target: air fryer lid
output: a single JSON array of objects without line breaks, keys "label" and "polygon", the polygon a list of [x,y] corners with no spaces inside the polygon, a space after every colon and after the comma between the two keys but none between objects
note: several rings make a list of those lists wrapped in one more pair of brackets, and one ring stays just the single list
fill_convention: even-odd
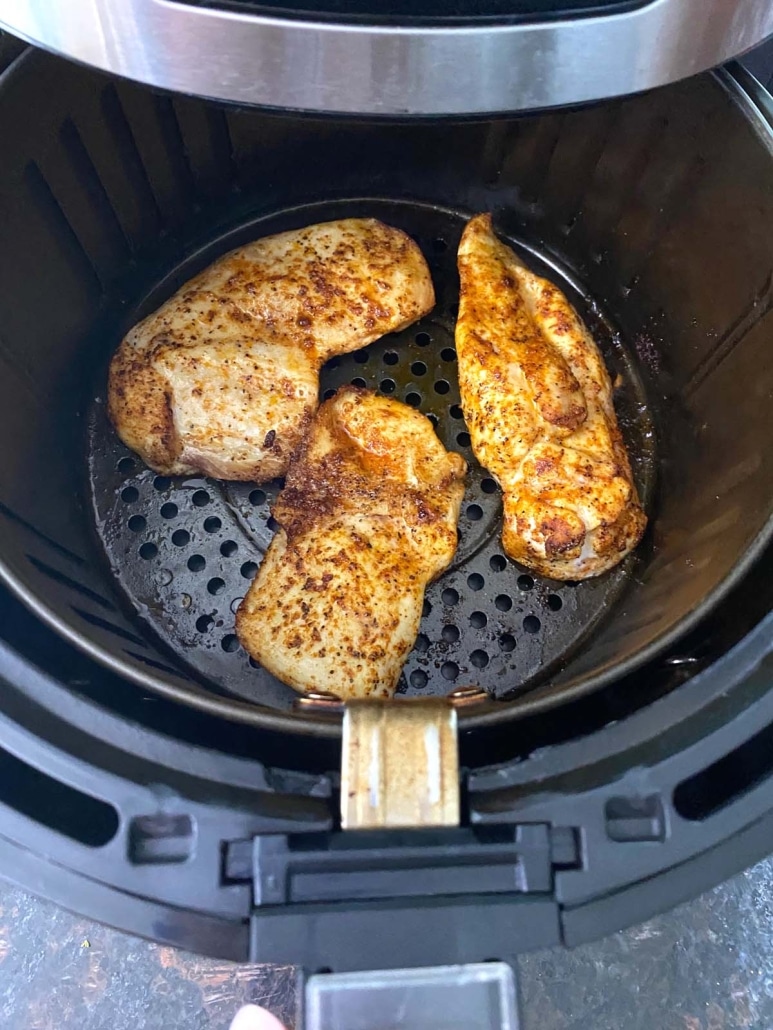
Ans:
[{"label": "air fryer lid", "polygon": [[75,11],[55,0],[0,0],[0,25],[33,43],[104,70],[181,93],[265,106],[323,112],[407,115],[479,114],[545,108],[622,95],[669,83],[719,64],[753,47],[773,32],[773,10],[767,0],[394,0],[387,6],[368,0],[175,0],[81,0]]},{"label": "air fryer lid", "polygon": [[[270,534],[266,489],[154,477],[117,443],[102,412],[106,361],[126,327],[217,254],[255,235],[342,214],[378,214],[415,235],[426,252],[440,293],[439,309],[411,331],[326,367],[325,388],[360,378],[433,414],[446,444],[471,456],[456,403],[451,334],[454,250],[465,217],[494,208],[499,231],[562,282],[598,334],[608,362],[621,376],[620,409],[652,520],[649,536],[633,559],[607,577],[574,586],[537,582],[500,554],[496,492],[481,469],[472,474],[457,565],[428,594],[428,610],[401,689],[419,695],[479,682],[502,700],[459,713],[462,726],[480,726],[592,691],[645,660],[692,627],[746,569],[769,535],[773,480],[768,440],[773,369],[765,357],[769,332],[773,186],[769,132],[729,78],[694,80],[670,90],[585,111],[511,122],[424,126],[346,125],[266,116],[152,94],[32,53],[4,78],[0,130],[14,142],[0,172],[3,339],[0,416],[6,446],[0,456],[3,576],[39,616],[113,670],[155,691],[231,718],[291,731],[338,734],[338,721],[292,713],[292,693],[251,665],[233,637],[233,612]],[[45,96],[39,119],[27,112]]]}]

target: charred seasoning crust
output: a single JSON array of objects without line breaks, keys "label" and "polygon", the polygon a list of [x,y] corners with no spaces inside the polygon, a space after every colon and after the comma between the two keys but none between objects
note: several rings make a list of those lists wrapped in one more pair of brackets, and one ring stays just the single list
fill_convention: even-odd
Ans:
[{"label": "charred seasoning crust", "polygon": [[425,585],[447,567],[457,547],[456,527],[466,464],[460,456],[445,451],[428,419],[409,406],[361,388],[346,385],[320,407],[308,434],[298,450],[272,513],[279,525],[260,570],[237,613],[236,631],[246,650],[269,671],[297,690],[328,689],[343,697],[391,696],[406,658],[416,639]]},{"label": "charred seasoning crust", "polygon": [[[121,439],[156,471],[168,474],[199,472],[226,479],[262,481],[283,475],[309,415],[316,411],[319,368],[331,357],[366,346],[386,333],[400,330],[430,311],[435,301],[428,267],[417,245],[404,233],[373,219],[343,219],[261,239],[224,256],[188,282],[158,310],[131,329],[111,361],[108,388],[108,412]],[[277,419],[272,418],[279,393],[287,398]],[[278,382],[274,366],[285,363],[286,375]],[[255,453],[245,454],[245,440]],[[247,375],[244,363],[253,360]]]},{"label": "charred seasoning crust", "polygon": [[499,480],[504,496],[503,544],[508,554],[540,574],[559,579],[577,579],[600,574],[617,564],[640,540],[646,524],[613,408],[611,383],[598,348],[574,309],[555,285],[531,273],[493,233],[491,215],[480,215],[468,222],[459,249],[460,311],[456,332],[461,399],[476,458]]}]

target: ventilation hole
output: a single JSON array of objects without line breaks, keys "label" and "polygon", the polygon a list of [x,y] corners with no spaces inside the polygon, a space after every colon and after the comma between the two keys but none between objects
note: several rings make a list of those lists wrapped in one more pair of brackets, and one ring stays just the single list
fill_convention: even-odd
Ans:
[{"label": "ventilation hole", "polygon": [[416,361],[411,364],[411,371],[414,375],[419,376],[426,374],[427,370],[427,366],[424,362]]},{"label": "ventilation hole", "polygon": [[526,632],[533,635],[538,633],[541,627],[541,623],[538,617],[531,615],[527,615],[523,621],[523,627]]},{"label": "ventilation hole", "polygon": [[175,676],[179,676],[179,670],[141,654],[126,649],[125,653],[140,663],[163,672],[170,675]]},{"label": "ventilation hole", "polygon": [[256,506],[260,506],[264,504],[266,500],[266,495],[264,491],[259,489],[253,489],[249,495],[249,500],[252,505]]},{"label": "ventilation hole", "polygon": [[161,516],[165,519],[172,519],[176,517],[178,513],[178,506],[172,502],[167,502],[161,506],[160,511]]},{"label": "ventilation hole", "polygon": [[[437,428],[439,424],[438,416],[435,413],[431,412],[426,414],[426,416],[432,424],[434,428]],[[461,539],[461,534],[459,534],[459,539]]]},{"label": "ventilation hole", "polygon": [[442,238],[438,237],[432,241],[432,246],[433,250],[437,253],[442,253],[446,251],[448,247],[447,242]]},{"label": "ventilation hole", "polygon": [[139,497],[139,491],[133,486],[128,486],[121,491],[121,499],[126,503],[133,503],[137,501]]},{"label": "ventilation hole", "polygon": [[206,562],[205,558],[199,554],[195,554],[190,556],[187,562],[187,566],[190,571],[195,572],[201,571],[205,568]]},{"label": "ventilation hole", "polygon": [[147,520],[141,515],[134,515],[129,519],[127,524],[129,529],[133,532],[141,532],[145,530],[147,526]]},{"label": "ventilation hole", "polygon": [[369,359],[369,354],[365,349],[357,351],[353,354],[353,359],[356,363],[361,364],[366,364]]},{"label": "ventilation hole", "polygon": [[449,412],[450,416],[454,419],[461,420],[463,417],[463,412],[461,407],[459,404],[455,404],[450,407]]},{"label": "ventilation hole", "polygon": [[491,494],[495,493],[497,489],[497,485],[494,479],[488,478],[484,478],[481,483],[481,488],[483,492],[487,494]]},{"label": "ventilation hole", "polygon": [[161,492],[168,490],[171,485],[171,480],[169,477],[161,476],[156,476],[153,481],[153,485],[155,489]]},{"label": "ventilation hole", "polygon": [[498,610],[504,612],[509,611],[512,607],[513,601],[508,595],[500,594],[495,598],[495,605]]},{"label": "ventilation hole", "polygon": [[158,554],[158,549],[156,545],[150,542],[145,542],[139,549],[139,553],[140,557],[146,560],[153,559]]},{"label": "ventilation hole", "polygon": [[514,636],[510,634],[502,634],[499,639],[499,644],[502,651],[507,652],[511,652],[515,649],[516,643]]},{"label": "ventilation hole", "polygon": [[431,342],[431,338],[429,333],[425,332],[420,332],[416,334],[415,339],[416,344],[420,346],[427,346]]},{"label": "ventilation hole", "polygon": [[280,528],[279,524],[273,516],[270,516],[267,521],[267,528],[273,532],[276,532]]},{"label": "ventilation hole", "polygon": [[443,640],[448,643],[454,643],[458,641],[460,636],[460,631],[455,625],[445,625],[442,630],[441,635]]},{"label": "ventilation hole", "polygon": [[379,388],[383,394],[390,394],[394,393],[396,386],[395,380],[390,379],[385,379],[381,381]]},{"label": "ventilation hole", "polygon": [[134,459],[128,456],[119,460],[117,464],[117,468],[119,472],[126,474],[133,472],[136,467],[136,463]]},{"label": "ventilation hole", "polygon": [[236,614],[244,598],[243,596],[238,596],[232,600],[230,605],[230,609],[232,613]]},{"label": "ventilation hole", "polygon": [[466,447],[470,446],[471,440],[469,433],[465,432],[462,432],[458,434],[456,439],[459,446]]},{"label": "ventilation hole", "polygon": [[204,490],[197,490],[192,497],[193,504],[198,507],[203,507],[210,503],[210,496],[208,492]]},{"label": "ventilation hole", "polygon": [[526,592],[534,587],[534,581],[531,576],[523,574],[518,577],[517,582],[518,588]]},{"label": "ventilation hole", "polygon": [[579,585],[579,581],[565,581],[564,585],[567,587],[571,588],[575,588]]},{"label": "ventilation hole", "polygon": [[473,666],[479,669],[485,668],[489,663],[489,655],[484,651],[479,649],[472,652],[470,656],[470,660]]},{"label": "ventilation hole", "polygon": [[482,589],[484,585],[484,577],[478,573],[469,574],[467,581],[467,585],[474,591],[478,591]]},{"label": "ventilation hole", "polygon": [[562,609],[563,603],[562,598],[558,595],[552,594],[547,597],[547,603],[550,610],[556,612]]},{"label": "ventilation hole", "polygon": [[230,557],[234,555],[238,549],[238,544],[232,540],[226,540],[221,544],[220,549],[221,554],[225,557]]},{"label": "ventilation hole", "polygon": [[449,393],[450,389],[450,384],[445,380],[440,380],[435,382],[434,387],[435,392],[440,395],[445,395]]},{"label": "ventilation hole", "polygon": [[410,406],[414,408],[419,408],[421,404],[422,399],[420,394],[413,392],[409,392],[405,398],[405,402]]},{"label": "ventilation hole", "polygon": [[216,516],[209,516],[203,523],[205,531],[209,533],[215,533],[220,529],[222,524],[220,518]]},{"label": "ventilation hole", "polygon": [[466,512],[467,517],[472,521],[479,521],[483,515],[483,509],[477,504],[472,504],[467,507]]},{"label": "ventilation hole", "polygon": [[444,605],[448,606],[452,606],[458,603],[459,599],[459,593],[453,588],[446,588],[442,593],[441,598]]},{"label": "ventilation hole", "polygon": [[453,662],[446,662],[441,667],[441,674],[444,679],[451,681],[456,679],[459,673],[459,668],[457,664]]},{"label": "ventilation hole", "polygon": [[384,363],[388,365],[395,365],[399,362],[399,357],[397,353],[393,351],[388,351],[384,353],[383,358]]},{"label": "ventilation hole", "polygon": [[337,357],[333,357],[325,364],[328,369],[334,370],[340,366],[341,360]]},{"label": "ventilation hole", "polygon": [[225,589],[225,583],[223,579],[219,577],[216,577],[209,580],[207,584],[207,590],[212,595],[219,595]]},{"label": "ventilation hole", "polygon": [[428,676],[423,670],[415,670],[410,673],[409,679],[410,685],[415,688],[420,689],[425,687],[428,681]]},{"label": "ventilation hole", "polygon": [[124,640],[141,647],[145,646],[144,640],[118,625],[106,619],[73,605],[73,611],[84,620],[90,624]]},{"label": "ventilation hole", "polygon": [[490,568],[495,572],[502,572],[507,566],[507,561],[503,555],[495,554],[490,558],[489,563]]},{"label": "ventilation hole", "polygon": [[739,746],[704,768],[683,780],[676,786],[672,795],[675,809],[682,818],[692,821],[701,821],[720,811],[732,802],[736,802],[751,789],[769,781],[773,751],[773,727],[769,724]]},{"label": "ventilation hole", "polygon": [[119,816],[112,806],[42,773],[4,750],[0,750],[0,798],[6,806],[34,820],[36,825],[45,826],[88,847],[102,847],[114,838],[119,826]]},{"label": "ventilation hole", "polygon": [[259,670],[262,668],[258,662],[254,658],[250,657],[249,662],[250,667],[254,669]]},{"label": "ventilation hole", "polygon": [[470,614],[469,620],[472,627],[476,629],[483,629],[487,624],[488,619],[485,613],[480,611],[475,611]]},{"label": "ventilation hole", "polygon": [[70,577],[37,558],[27,552],[26,557],[34,567],[51,579],[81,594],[108,611],[116,611],[115,606],[108,600],[78,581]]},{"label": "ventilation hole", "polygon": [[257,564],[252,561],[248,561],[241,565],[240,572],[243,578],[248,579],[253,579],[257,572],[258,568]]},{"label": "ventilation hole", "polygon": [[357,387],[366,388],[367,384],[365,379],[361,377],[356,377],[351,380],[351,385]]},{"label": "ventilation hole", "polygon": [[334,396],[336,392],[336,388],[329,388],[324,391],[323,396],[323,400],[328,401]]},{"label": "ventilation hole", "polygon": [[441,351],[441,359],[447,362],[452,362],[456,360],[456,351],[452,348],[443,348]]},{"label": "ventilation hole", "polygon": [[414,650],[421,652],[426,652],[430,645],[429,637],[422,633],[417,636],[414,646]]},{"label": "ventilation hole", "polygon": [[234,634],[228,634],[222,638],[221,643],[222,649],[227,652],[232,653],[238,650],[240,645],[237,636]]},{"label": "ventilation hole", "polygon": [[432,605],[426,598],[423,603],[422,612],[422,617],[428,617],[432,610]]},{"label": "ventilation hole", "polygon": [[172,541],[175,546],[181,547],[187,545],[190,541],[190,536],[189,532],[183,529],[178,529],[172,535]]},{"label": "ventilation hole", "polygon": [[207,633],[214,623],[214,618],[210,615],[201,615],[196,622],[196,628],[201,633]]}]

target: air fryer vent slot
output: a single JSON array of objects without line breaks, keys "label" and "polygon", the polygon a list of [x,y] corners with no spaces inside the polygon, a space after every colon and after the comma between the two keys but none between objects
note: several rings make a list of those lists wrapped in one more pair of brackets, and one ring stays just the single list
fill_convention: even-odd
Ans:
[{"label": "air fryer vent slot", "polygon": [[773,724],[769,724],[739,747],[705,769],[679,783],[673,793],[674,808],[681,817],[690,821],[699,821],[709,818],[770,777],[773,772]]},{"label": "air fryer vent slot", "polygon": [[0,748],[0,802],[62,834],[89,847],[101,847],[110,842],[118,831],[119,819],[116,810],[110,805],[49,776]]}]

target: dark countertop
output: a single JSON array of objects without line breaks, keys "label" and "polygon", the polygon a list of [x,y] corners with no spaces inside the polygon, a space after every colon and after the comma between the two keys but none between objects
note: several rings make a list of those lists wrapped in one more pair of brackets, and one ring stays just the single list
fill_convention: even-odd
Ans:
[{"label": "dark countertop", "polygon": [[[574,951],[541,952],[522,958],[520,972],[524,1030],[769,1030],[773,1027],[773,858],[688,904],[632,929]],[[226,1030],[234,1012],[244,1000],[260,1002],[290,1023],[295,1015],[295,970],[289,967],[241,966],[203,959],[136,939],[75,916],[0,883],[0,1026],[5,1030]]]}]

